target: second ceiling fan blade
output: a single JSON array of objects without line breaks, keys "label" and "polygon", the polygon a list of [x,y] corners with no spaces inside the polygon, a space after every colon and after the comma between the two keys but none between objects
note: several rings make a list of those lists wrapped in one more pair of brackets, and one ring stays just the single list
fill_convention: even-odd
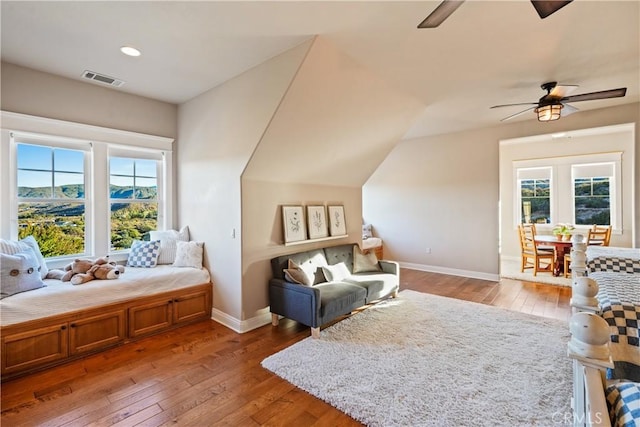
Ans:
[{"label": "second ceiling fan blade", "polygon": [[575,95],[562,98],[561,102],[573,102],[593,100],[613,98],[620,97],[624,97],[626,94],[626,88],[620,88],[616,89],[601,91]]},{"label": "second ceiling fan blade", "polygon": [[445,0],[441,3],[440,3],[434,11],[418,25],[418,28],[433,28],[437,27],[453,13],[464,1],[464,0],[459,1],[455,0]]},{"label": "second ceiling fan blade", "polygon": [[543,19],[554,13],[571,2],[572,0],[563,1],[555,0],[550,0],[546,1],[542,0],[530,0],[539,15],[541,19]]},{"label": "second ceiling fan blade", "polygon": [[519,112],[506,117],[500,120],[501,122],[506,121],[521,115],[534,109],[538,107],[536,106],[532,107],[531,107]]}]

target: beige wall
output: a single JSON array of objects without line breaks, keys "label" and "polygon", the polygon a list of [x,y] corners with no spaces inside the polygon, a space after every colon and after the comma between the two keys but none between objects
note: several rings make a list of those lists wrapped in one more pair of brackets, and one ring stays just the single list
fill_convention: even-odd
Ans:
[{"label": "beige wall", "polygon": [[[640,244],[640,186],[637,181],[640,170],[640,157],[638,128],[640,124],[640,103],[634,103],[617,107],[579,112],[553,123],[539,123],[534,120],[513,123],[491,128],[404,141],[394,149],[363,187],[363,214],[365,221],[372,223],[385,244],[385,256],[418,268],[476,277],[497,277],[499,270],[499,155],[499,141],[505,139],[627,123],[635,123],[635,159],[630,159],[635,168],[635,180],[624,185],[634,186],[635,201],[631,213],[636,225],[632,240],[636,247]],[[431,254],[426,253],[426,247],[431,247]]]},{"label": "beige wall", "polygon": [[[242,179],[242,185],[243,265],[242,269],[243,279],[243,320],[258,317],[269,306],[267,283],[272,275],[269,259],[284,254],[350,242],[358,242],[361,237],[361,218],[362,206],[361,187],[329,186],[292,183],[280,183]],[[284,246],[281,209],[283,205],[344,205],[348,237],[333,240],[289,246]]]},{"label": "beige wall", "polygon": [[113,89],[62,77],[2,62],[0,80],[0,109],[7,111],[110,128],[173,138],[177,137],[177,105],[129,94]]}]

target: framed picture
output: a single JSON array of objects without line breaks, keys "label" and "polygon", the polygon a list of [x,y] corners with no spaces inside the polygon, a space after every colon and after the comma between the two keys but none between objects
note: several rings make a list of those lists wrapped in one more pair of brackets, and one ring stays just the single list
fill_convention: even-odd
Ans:
[{"label": "framed picture", "polygon": [[303,211],[303,206],[283,206],[282,209],[284,236],[285,243],[306,240],[306,230]]},{"label": "framed picture", "polygon": [[344,210],[344,206],[329,206],[328,209],[330,232],[330,236],[337,236],[346,235],[346,226]]},{"label": "framed picture", "polygon": [[328,231],[326,217],[326,211],[324,206],[307,206],[307,217],[309,234],[309,238],[312,239],[326,237],[328,236]]}]

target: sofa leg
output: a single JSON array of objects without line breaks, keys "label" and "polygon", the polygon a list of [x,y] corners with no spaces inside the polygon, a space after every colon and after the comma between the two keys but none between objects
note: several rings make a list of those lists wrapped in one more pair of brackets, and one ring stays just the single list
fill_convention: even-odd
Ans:
[{"label": "sofa leg", "polygon": [[274,313],[272,313],[271,316],[271,322],[273,326],[278,326],[279,322],[279,315]]},{"label": "sofa leg", "polygon": [[396,291],[392,292],[391,297],[393,298],[397,298],[398,296],[398,290],[394,290]]},{"label": "sofa leg", "polygon": [[320,329],[319,327],[315,328],[312,327],[311,330],[311,336],[316,339],[320,338]]}]

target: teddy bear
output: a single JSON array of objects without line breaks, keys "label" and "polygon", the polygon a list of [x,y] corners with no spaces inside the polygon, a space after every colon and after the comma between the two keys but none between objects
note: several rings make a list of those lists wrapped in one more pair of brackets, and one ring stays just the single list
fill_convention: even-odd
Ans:
[{"label": "teddy bear", "polygon": [[77,285],[82,284],[95,279],[106,280],[119,279],[120,274],[124,272],[124,266],[118,265],[114,262],[103,264],[94,264],[87,272],[74,275],[71,280],[71,284]]},{"label": "teddy bear", "polygon": [[57,279],[66,282],[70,281],[76,274],[85,274],[95,265],[101,265],[109,263],[109,255],[99,258],[94,261],[85,259],[76,259],[61,270],[59,269],[53,269],[49,271],[46,278],[53,279]]}]

